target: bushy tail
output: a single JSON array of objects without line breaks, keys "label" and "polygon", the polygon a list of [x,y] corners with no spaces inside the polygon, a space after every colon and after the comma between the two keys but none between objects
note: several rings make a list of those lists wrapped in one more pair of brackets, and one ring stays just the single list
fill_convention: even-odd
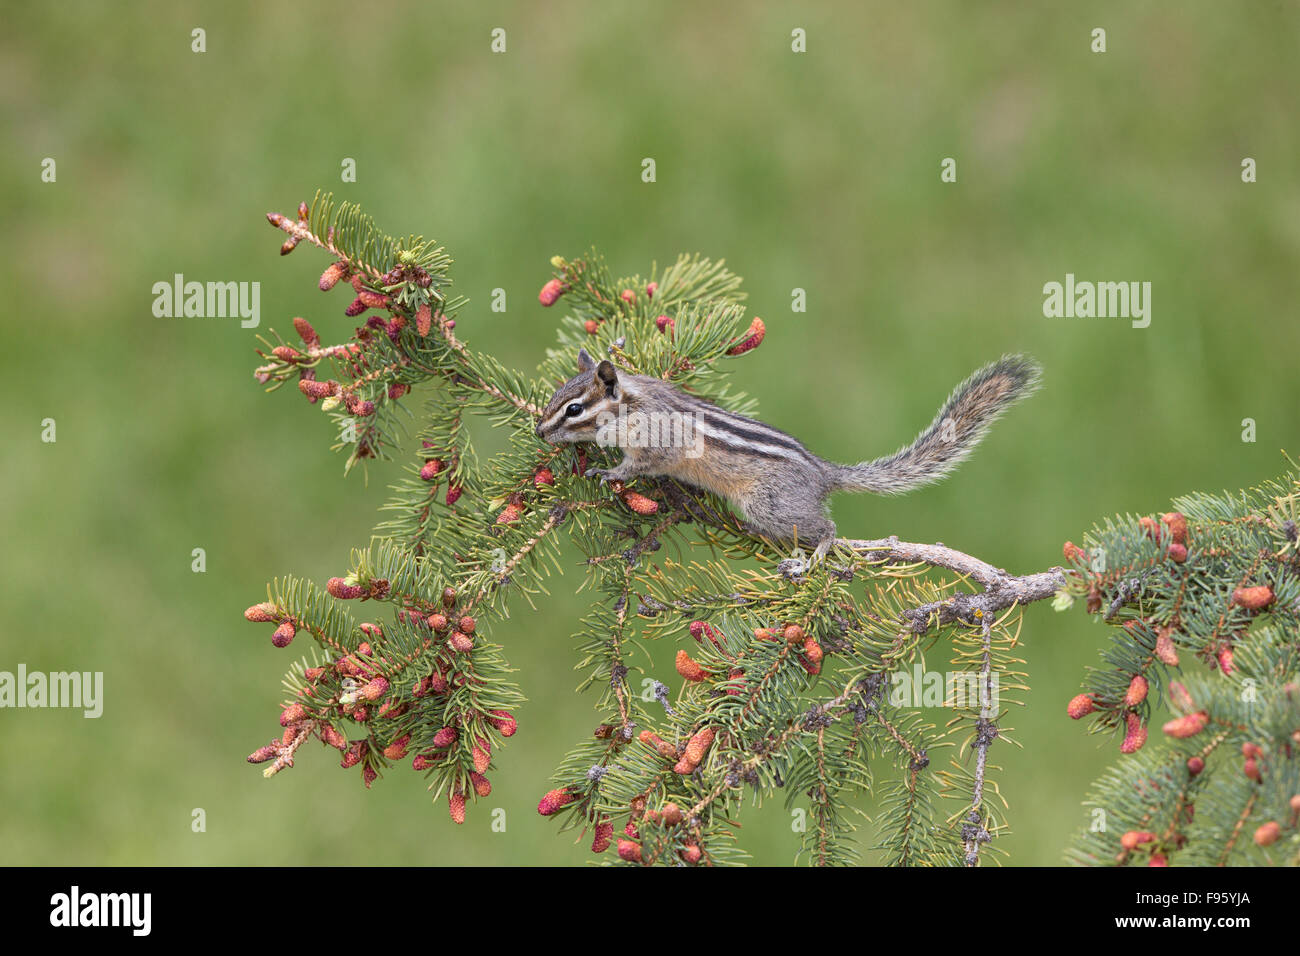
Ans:
[{"label": "bushy tail", "polygon": [[929,426],[908,446],[887,457],[851,466],[841,466],[835,478],[837,489],[868,491],[886,494],[900,493],[941,479],[970,454],[992,424],[1006,408],[1037,389],[1042,369],[1028,356],[1009,355],[978,370],[955,389]]}]

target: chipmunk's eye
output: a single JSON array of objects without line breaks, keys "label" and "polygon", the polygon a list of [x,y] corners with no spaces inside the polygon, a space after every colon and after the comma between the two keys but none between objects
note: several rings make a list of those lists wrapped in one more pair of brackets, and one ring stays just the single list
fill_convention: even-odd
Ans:
[{"label": "chipmunk's eye", "polygon": [[574,402],[568,405],[565,411],[566,417],[575,417],[583,412],[583,407],[581,403]]}]

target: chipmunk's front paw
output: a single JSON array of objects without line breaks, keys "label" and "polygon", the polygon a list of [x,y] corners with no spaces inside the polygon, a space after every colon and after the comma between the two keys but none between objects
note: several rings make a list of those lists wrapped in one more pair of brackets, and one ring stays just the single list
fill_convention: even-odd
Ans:
[{"label": "chipmunk's front paw", "polygon": [[605,483],[622,480],[613,469],[604,469],[592,467],[585,470],[584,477],[592,478],[598,478]]}]

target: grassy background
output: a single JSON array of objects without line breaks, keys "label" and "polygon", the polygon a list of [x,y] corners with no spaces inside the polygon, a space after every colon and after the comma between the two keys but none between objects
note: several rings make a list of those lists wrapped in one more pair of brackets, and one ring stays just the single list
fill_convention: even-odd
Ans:
[{"label": "grassy background", "polygon": [[[457,288],[473,299],[457,331],[511,365],[532,368],[552,339],[555,316],[535,303],[551,255],[600,245],[619,274],[692,250],[728,259],[770,328],[766,344],[737,367],[737,384],[760,398],[763,415],[830,459],[855,460],[893,450],[926,423],[955,381],[1005,350],[1028,350],[1046,366],[1045,390],[1010,415],[952,480],[904,499],[840,498],[834,514],[846,532],[943,541],[1020,572],[1056,564],[1062,543],[1113,512],[1162,510],[1174,494],[1250,484],[1283,470],[1280,449],[1300,448],[1295,367],[1300,214],[1294,6],[1279,3],[917,4],[747,4],[728,13],[691,4],[295,4],[10,4],[0,50],[5,215],[0,275],[9,297],[0,372],[12,442],[0,456],[5,594],[0,669],[105,671],[106,713],[92,722],[71,711],[0,711],[0,862],[123,864],[577,863],[591,857],[532,811],[553,765],[595,723],[589,702],[575,697],[569,629],[582,603],[560,587],[553,604],[497,630],[530,701],[492,779],[509,827],[493,834],[482,808],[456,829],[412,774],[391,774],[369,794],[321,750],[269,784],[242,759],[274,729],[285,657],[239,615],[278,573],[328,578],[367,537],[396,465],[344,481],[321,417],[288,393],[266,398],[251,378],[253,334],[233,320],[153,318],[151,285],[171,278],[261,282],[263,328],[305,313],[330,337],[350,324],[311,290],[325,260],[307,247],[282,260],[264,211],[289,211],[321,185],[360,202],[391,232],[434,235],[456,255]],[[1089,737],[1063,714],[1103,636],[1086,616],[1038,607],[1023,631],[1033,690],[1008,722],[1020,747],[994,748],[1016,830],[1000,842],[1016,864],[1058,863],[1089,783],[1117,753],[1116,742]],[[1082,279],[1151,281],[1153,323],[1042,317],[1042,286],[1070,272]],[[759,863],[789,863],[796,843],[777,804],[745,817],[744,839]],[[489,30],[507,29],[508,53],[489,53]],[[1090,53],[1090,29],[1107,28],[1109,52]],[[940,159],[957,158],[959,182],[940,183]],[[359,182],[339,183],[341,158],[357,159]],[[1259,183],[1240,182],[1242,157],[1259,161]],[[790,313],[792,288],[808,290],[808,313]],[[807,29],[808,53],[790,52],[791,28]],[[644,156],[657,159],[658,183],[639,181]],[[57,444],[39,442],[44,417],[57,419]],[[507,313],[487,308],[494,287],[508,290]],[[57,159],[57,183],[40,182],[42,158]],[[190,572],[193,547],[207,549],[207,573]],[[191,53],[190,30],[202,26],[208,52]],[[1240,440],[1244,417],[1258,422],[1258,442]],[[207,832],[191,832],[192,808],[206,810]]]}]

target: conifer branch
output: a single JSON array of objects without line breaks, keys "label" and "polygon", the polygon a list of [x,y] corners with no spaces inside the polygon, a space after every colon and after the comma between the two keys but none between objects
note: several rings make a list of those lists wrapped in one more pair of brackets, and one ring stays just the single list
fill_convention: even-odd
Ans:
[{"label": "conifer branch", "polygon": [[[809,816],[799,856],[818,866],[859,860],[852,812],[864,791],[879,798],[877,851],[898,865],[978,865],[1006,825],[988,751],[1007,731],[997,693],[1026,687],[1013,654],[1025,606],[1051,596],[1059,610],[1080,599],[1110,626],[1112,646],[1069,715],[1097,714],[1093,730],[1122,733],[1124,762],[1099,783],[1093,802],[1127,826],[1085,832],[1070,851],[1078,862],[1220,862],[1296,837],[1298,802],[1300,561],[1297,555],[1295,478],[1241,496],[1190,496],[1158,520],[1125,516],[1093,529],[1083,549],[1066,542],[1066,565],[1017,576],[945,545],[847,539],[817,566],[802,565],[745,532],[723,500],[657,477],[604,487],[585,473],[614,463],[608,448],[542,446],[533,430],[555,382],[568,377],[579,346],[747,415],[754,405],[726,385],[731,362],[761,344],[765,325],[747,314],[739,279],[721,263],[690,255],[644,276],[617,277],[595,250],[574,261],[556,257],[540,304],[565,303],[554,349],[531,376],[508,369],[458,335],[447,253],[423,237],[390,238],[355,206],[320,194],[294,218],[269,214],[287,238],[282,254],[304,243],[332,255],[318,286],[351,288],[345,315],[361,323],[339,344],[327,345],[306,318],[293,321],[302,346],[267,338],[255,376],[272,391],[294,380],[303,398],[331,415],[348,463],[393,456],[412,416],[403,403],[416,388],[429,396],[409,461],[371,541],[324,590],[294,578],[275,582],[246,619],[274,626],[272,645],[283,649],[300,633],[316,642],[312,656],[288,672],[279,738],[248,757],[273,775],[290,766],[308,738],[336,749],[367,787],[400,763],[423,775],[456,824],[492,789],[489,777],[523,699],[491,628],[520,598],[537,608],[566,540],[578,548],[592,599],[574,634],[582,690],[591,689],[600,724],[564,758],[537,810],[629,865],[739,863],[735,820],[748,794],[785,794],[790,807]],[[950,641],[955,665],[975,681],[977,701],[961,701],[950,687],[931,705],[953,707],[954,717],[938,727],[899,689],[931,632]],[[679,641],[675,677],[645,672],[654,700],[632,693],[634,665],[645,642]],[[1181,716],[1164,729],[1174,744],[1145,750],[1150,689],[1166,695]],[[466,421],[476,415],[505,430],[509,447],[485,460],[476,452]],[[946,771],[930,765],[946,747],[955,755]],[[358,622],[346,606],[386,612]],[[1227,768],[1237,744],[1243,766]],[[686,561],[659,554],[666,543]]]}]

